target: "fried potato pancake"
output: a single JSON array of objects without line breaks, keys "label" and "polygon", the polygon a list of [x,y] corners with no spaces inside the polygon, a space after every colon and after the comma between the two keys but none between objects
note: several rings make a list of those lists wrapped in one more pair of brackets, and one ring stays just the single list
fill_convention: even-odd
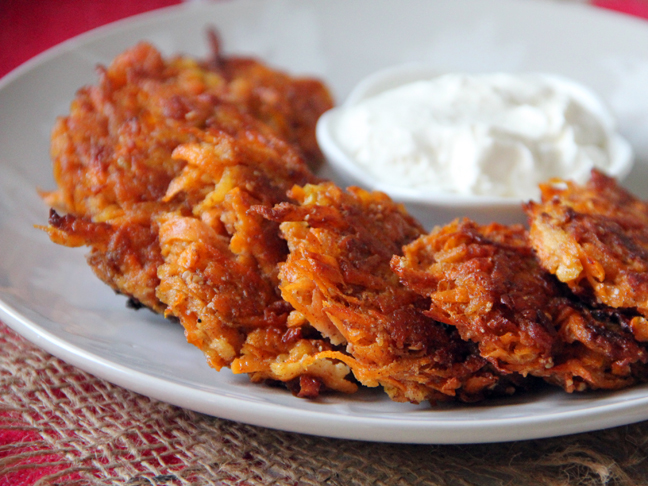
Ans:
[{"label": "fried potato pancake", "polygon": [[500,376],[477,353],[473,344],[461,340],[455,330],[426,316],[429,301],[400,284],[397,275],[389,268],[392,255],[401,254],[401,247],[421,235],[424,230],[401,206],[392,202],[385,194],[367,192],[358,188],[351,188],[345,192],[330,182],[293,188],[289,194],[299,204],[283,203],[272,208],[256,207],[255,211],[274,221],[281,222],[281,230],[289,245],[290,255],[280,271],[280,286],[282,297],[296,309],[290,316],[295,326],[309,324],[335,345],[344,346],[334,356],[348,365],[361,383],[370,387],[381,385],[393,400],[414,402],[447,400],[453,397],[466,401],[478,400],[499,387],[508,388],[500,380]]},{"label": "fried potato pancake", "polygon": [[583,186],[572,182],[554,181],[541,185],[542,199],[540,203],[530,202],[525,208],[529,218],[531,243],[544,267],[580,297],[594,304],[600,304],[621,309],[636,309],[641,316],[634,317],[629,325],[639,341],[648,341],[648,267],[648,205],[619,186],[614,179],[594,170],[591,179]]},{"label": "fried potato pancake", "polygon": [[278,203],[288,201],[287,192],[292,185],[318,181],[292,146],[273,136],[254,131],[253,127],[235,126],[224,130],[224,120],[220,130],[211,129],[195,134],[199,142],[179,145],[173,152],[173,157],[183,159],[187,165],[171,183],[163,202],[170,203],[177,199],[191,202],[191,215],[171,211],[158,217],[160,247],[164,262],[157,271],[160,281],[157,291],[158,298],[167,305],[167,313],[178,317],[185,328],[188,341],[198,347],[206,354],[209,364],[217,369],[227,366],[237,373],[248,373],[253,381],[278,381],[287,383],[300,396],[315,397],[322,388],[352,393],[358,387],[348,379],[350,371],[346,365],[329,357],[333,347],[310,326],[290,327],[288,319],[292,307],[282,299],[278,291],[278,264],[286,259],[289,248],[280,236],[278,223],[266,219],[250,209],[254,206],[271,207]]},{"label": "fried potato pancake", "polygon": [[234,105],[243,113],[249,114],[271,128],[277,136],[299,147],[312,171],[316,170],[325,159],[315,137],[315,127],[318,119],[326,111],[333,107],[332,96],[322,82],[316,79],[304,77],[293,77],[269,67],[253,58],[235,57],[227,57],[222,54],[219,39],[212,30],[210,34],[213,56],[207,66],[223,77],[227,84],[227,90],[223,95],[224,100]]},{"label": "fried potato pancake", "polygon": [[[320,82],[308,79],[296,79],[271,69],[254,60],[224,57],[217,46],[212,61],[201,63],[187,57],[164,59],[158,51],[147,43],[141,43],[118,56],[108,68],[99,68],[99,84],[80,89],[72,103],[69,116],[59,118],[52,132],[51,154],[54,162],[54,175],[58,189],[44,195],[46,202],[58,211],[67,214],[64,219],[53,213],[48,231],[53,242],[69,246],[89,245],[92,249],[87,259],[96,274],[116,291],[127,295],[133,305],[143,305],[162,313],[166,306],[156,297],[155,290],[159,282],[157,270],[162,261],[159,244],[157,219],[162,215],[173,212],[191,216],[194,202],[181,197],[165,198],[169,185],[182,171],[186,164],[184,158],[172,156],[176,147],[201,141],[204,130],[239,132],[241,137],[265,134],[270,145],[280,136],[295,144],[296,158],[305,154],[314,166],[323,159],[315,144],[314,131],[316,118],[333,104],[329,93]],[[102,225],[93,233],[90,228],[93,224]],[[85,229],[80,233],[75,232],[76,227]]]},{"label": "fried potato pancake", "polygon": [[469,220],[458,220],[448,225],[436,228],[403,248],[403,256],[393,258],[392,267],[407,287],[431,299],[426,315],[457,328],[462,338],[478,343],[481,355],[502,372],[513,372],[540,377],[571,392],[589,389],[617,389],[645,379],[648,354],[626,329],[629,317],[613,309],[593,309],[569,298],[569,294],[538,262],[529,243],[526,230],[521,225],[505,226],[494,223],[482,227]]}]

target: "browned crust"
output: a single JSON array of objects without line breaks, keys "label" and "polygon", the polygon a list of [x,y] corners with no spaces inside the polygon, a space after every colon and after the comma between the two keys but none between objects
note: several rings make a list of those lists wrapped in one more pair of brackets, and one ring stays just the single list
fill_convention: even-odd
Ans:
[{"label": "browned crust", "polygon": [[[597,171],[593,171],[591,180],[582,186],[571,182],[555,181],[541,185],[542,199],[540,203],[529,203],[525,208],[529,218],[531,243],[544,267],[562,282],[566,283],[575,294],[593,304],[601,304],[621,309],[635,309],[644,316],[648,316],[648,205],[625,190],[613,179]],[[635,321],[635,336],[642,341],[648,340],[648,326],[645,319]]]},{"label": "browned crust", "polygon": [[455,331],[425,315],[428,301],[400,284],[397,277],[390,268],[390,260],[394,254],[400,254],[402,246],[422,234],[422,227],[408,215],[400,205],[395,204],[384,194],[367,192],[357,188],[345,192],[331,183],[293,188],[290,194],[299,204],[280,204],[272,209],[254,208],[271,220],[282,222],[281,229],[290,246],[290,254],[280,273],[282,296],[314,327],[334,343],[345,346],[347,355],[338,357],[350,366],[359,381],[368,386],[382,385],[393,400],[414,402],[446,400],[453,397],[466,401],[474,401],[482,398],[502,385],[500,377],[476,352],[471,344],[461,340]]},{"label": "browned crust", "polygon": [[570,391],[581,391],[587,388],[598,389],[622,388],[645,378],[644,368],[648,355],[627,330],[631,317],[609,308],[594,309],[578,302],[539,264],[529,244],[526,230],[521,226],[506,227],[495,223],[483,227],[465,219],[437,229],[404,247],[404,256],[392,260],[392,266],[408,287],[431,299],[429,315],[458,329],[462,337],[479,344],[480,353],[501,371],[541,377]]}]

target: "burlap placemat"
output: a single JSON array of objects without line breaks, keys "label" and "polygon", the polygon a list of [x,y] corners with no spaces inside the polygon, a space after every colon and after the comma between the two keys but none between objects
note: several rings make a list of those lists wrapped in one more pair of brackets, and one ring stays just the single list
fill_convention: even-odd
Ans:
[{"label": "burlap placemat", "polygon": [[484,445],[443,446],[396,445],[319,438],[240,424],[199,414],[141,396],[80,371],[34,346],[0,323],[0,433],[6,443],[0,445],[0,478],[19,478],[27,484],[161,486],[222,484],[243,486],[262,484],[291,485],[463,485],[586,484],[631,485],[648,483],[648,423],[553,439]]}]

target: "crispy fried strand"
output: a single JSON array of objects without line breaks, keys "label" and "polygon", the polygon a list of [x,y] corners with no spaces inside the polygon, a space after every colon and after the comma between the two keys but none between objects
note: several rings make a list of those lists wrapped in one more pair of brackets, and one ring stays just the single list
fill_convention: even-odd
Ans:
[{"label": "crispy fried strand", "polygon": [[286,193],[292,184],[318,180],[308,171],[303,161],[290,145],[247,128],[230,132],[209,130],[200,135],[201,142],[178,146],[172,156],[182,158],[188,163],[170,185],[165,200],[170,202],[178,198],[192,202],[192,214],[167,213],[159,217],[160,241],[164,263],[159,268],[160,284],[156,295],[168,306],[167,313],[177,316],[185,328],[188,340],[205,353],[211,366],[217,369],[228,365],[235,373],[249,373],[253,381],[273,380],[287,383],[300,396],[315,397],[322,388],[352,393],[358,387],[348,379],[349,367],[332,358],[333,347],[306,323],[289,322],[291,307],[278,293],[278,265],[288,254],[287,244],[280,238],[278,225],[249,210],[254,206],[269,207],[288,200]]},{"label": "crispy fried strand", "polygon": [[[217,62],[201,63],[184,56],[166,60],[149,44],[141,43],[118,56],[108,68],[99,68],[99,84],[80,89],[71,106],[70,115],[58,119],[52,134],[51,152],[54,163],[54,174],[58,189],[45,195],[45,200],[58,211],[83,220],[83,225],[108,224],[112,234],[112,243],[99,247],[90,239],[83,241],[84,234],[74,232],[74,225],[50,226],[49,233],[57,243],[70,246],[87,245],[92,247],[88,260],[98,276],[116,290],[158,312],[163,312],[165,307],[155,296],[155,288],[158,284],[157,269],[162,259],[159,246],[157,219],[170,212],[191,216],[194,202],[180,197],[166,198],[171,181],[175,180],[187,164],[182,156],[172,156],[177,147],[200,143],[205,130],[223,131],[237,136],[267,137],[263,143],[282,145],[274,135],[283,137],[303,151],[314,166],[321,161],[321,155],[313,142],[316,118],[333,104],[325,86],[315,80],[291,78],[250,59],[227,58],[216,52]],[[226,145],[221,156],[228,158]]]},{"label": "crispy fried strand", "polygon": [[250,115],[268,125],[277,136],[300,147],[311,169],[316,170],[324,159],[316,140],[314,128],[319,117],[333,106],[333,99],[325,86],[317,79],[301,77],[295,78],[266,66],[255,59],[238,57],[226,57],[222,54],[219,40],[212,31],[212,42],[213,58],[208,65],[226,80],[228,89],[223,99],[233,104],[242,112]]},{"label": "crispy fried strand", "polygon": [[339,359],[349,365],[359,382],[371,387],[382,385],[393,400],[414,402],[446,400],[452,397],[467,401],[477,400],[500,385],[500,376],[477,354],[472,344],[461,340],[455,331],[424,315],[428,301],[401,285],[389,265],[392,255],[401,253],[401,247],[422,234],[422,228],[399,206],[382,193],[370,193],[354,187],[346,193],[331,183],[292,188],[290,194],[299,204],[281,203],[272,209],[254,208],[271,220],[282,222],[281,229],[290,249],[290,254],[280,273],[282,297],[296,308],[291,318],[307,321],[334,344],[345,346],[346,352],[336,353]]},{"label": "crispy fried strand", "polygon": [[481,355],[503,372],[513,372],[541,377],[570,391],[622,388],[645,378],[645,365],[648,355],[625,328],[631,318],[612,309],[591,309],[573,300],[553,277],[542,268],[532,252],[525,229],[521,226],[508,227],[494,223],[482,227],[469,220],[462,220],[436,229],[405,247],[404,256],[393,260],[392,266],[409,288],[431,298],[429,316],[456,327],[463,338],[478,343]]},{"label": "crispy fried strand", "polygon": [[648,341],[648,247],[648,205],[620,187],[614,179],[594,170],[590,181],[584,185],[567,182],[555,181],[541,185],[542,203],[531,202],[524,207],[529,217],[531,243],[544,267],[584,300],[617,308],[635,308],[641,315],[633,319],[630,325],[636,338],[641,341]]}]

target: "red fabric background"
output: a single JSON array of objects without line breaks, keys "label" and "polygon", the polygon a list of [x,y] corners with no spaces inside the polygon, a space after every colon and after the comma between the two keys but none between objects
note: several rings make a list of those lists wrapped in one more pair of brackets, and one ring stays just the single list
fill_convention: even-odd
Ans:
[{"label": "red fabric background", "polygon": [[648,0],[593,0],[591,3],[596,6],[617,11],[636,16],[648,19]]},{"label": "red fabric background", "polygon": [[0,78],[27,60],[50,47],[76,35],[113,21],[147,11],[179,3],[179,0],[0,0]]},{"label": "red fabric background", "polygon": [[[182,0],[0,0],[0,77],[44,50],[69,38],[110,22],[139,13],[179,3]],[[614,10],[648,19],[648,0],[592,0],[592,4],[604,8]]]}]

